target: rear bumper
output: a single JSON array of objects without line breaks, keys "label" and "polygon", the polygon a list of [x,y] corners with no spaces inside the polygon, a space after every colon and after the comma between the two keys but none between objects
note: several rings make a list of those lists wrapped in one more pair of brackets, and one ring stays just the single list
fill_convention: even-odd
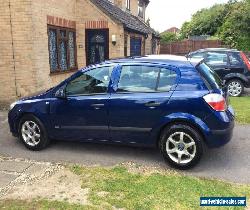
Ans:
[{"label": "rear bumper", "polygon": [[246,88],[249,88],[250,86],[250,76],[247,76],[247,82],[244,83],[246,84],[244,84]]},{"label": "rear bumper", "polygon": [[232,139],[234,127],[235,125],[234,116],[234,112],[232,108],[230,106],[226,112],[216,112],[218,113],[212,115],[206,119],[206,123],[209,127],[209,131],[210,132],[206,133],[206,142],[207,146],[211,148],[220,147],[226,144]]},{"label": "rear bumper", "polygon": [[234,122],[233,122],[231,123],[230,123],[228,128],[221,130],[211,130],[210,135],[207,136],[207,146],[211,148],[221,147],[222,146],[226,144],[232,139],[234,126]]}]

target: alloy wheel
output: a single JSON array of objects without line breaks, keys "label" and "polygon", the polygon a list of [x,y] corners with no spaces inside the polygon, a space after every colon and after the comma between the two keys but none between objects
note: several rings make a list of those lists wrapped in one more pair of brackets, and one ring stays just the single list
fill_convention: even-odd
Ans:
[{"label": "alloy wheel", "polygon": [[35,122],[31,121],[28,121],[24,122],[21,128],[21,131],[22,137],[26,144],[32,147],[36,146],[40,143],[41,139],[41,132],[39,127]]},{"label": "alloy wheel", "polygon": [[241,86],[240,82],[236,81],[231,81],[228,85],[228,91],[230,95],[236,97],[240,95],[242,91],[242,84]]},{"label": "alloy wheel", "polygon": [[194,140],[191,136],[184,132],[176,132],[169,136],[169,137],[166,142],[166,151],[171,160],[178,164],[186,164],[191,162],[194,158],[196,154],[196,144]]}]

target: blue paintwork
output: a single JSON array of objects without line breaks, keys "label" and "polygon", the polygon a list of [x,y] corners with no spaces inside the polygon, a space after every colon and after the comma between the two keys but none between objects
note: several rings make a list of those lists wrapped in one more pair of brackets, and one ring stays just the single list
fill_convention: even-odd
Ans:
[{"label": "blue paintwork", "polygon": [[[88,141],[99,142],[106,142],[150,146],[156,146],[161,130],[166,126],[177,121],[185,122],[199,129],[203,136],[206,144],[211,147],[218,147],[225,144],[231,139],[234,125],[234,113],[230,106],[226,112],[216,112],[209,107],[204,100],[203,96],[211,92],[207,88],[196,69],[193,62],[188,61],[183,57],[170,57],[165,59],[154,57],[137,57],[139,58],[122,59],[105,62],[97,65],[93,65],[80,70],[69,78],[50,90],[39,95],[29,97],[18,101],[16,106],[9,113],[9,120],[10,130],[16,137],[18,134],[18,125],[21,117],[28,113],[32,114],[39,118],[44,125],[50,138],[64,140]],[[145,65],[166,67],[176,72],[177,76],[176,85],[168,92],[144,93],[117,93],[122,66],[127,64],[132,65]],[[59,99],[54,96],[56,91],[78,76],[83,72],[88,71],[94,68],[104,66],[109,66],[111,65],[115,66],[111,76],[107,94],[89,95]],[[93,104],[104,104],[104,106],[98,108],[90,106]],[[158,104],[157,106],[146,106],[150,102],[154,102]],[[222,93],[222,90],[213,90],[212,92]]]}]

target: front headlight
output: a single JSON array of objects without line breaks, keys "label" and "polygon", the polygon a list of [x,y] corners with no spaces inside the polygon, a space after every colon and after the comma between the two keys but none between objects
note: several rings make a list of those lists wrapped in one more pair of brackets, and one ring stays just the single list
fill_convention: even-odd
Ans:
[{"label": "front headlight", "polygon": [[10,110],[11,110],[16,106],[17,102],[15,102],[10,105]]}]

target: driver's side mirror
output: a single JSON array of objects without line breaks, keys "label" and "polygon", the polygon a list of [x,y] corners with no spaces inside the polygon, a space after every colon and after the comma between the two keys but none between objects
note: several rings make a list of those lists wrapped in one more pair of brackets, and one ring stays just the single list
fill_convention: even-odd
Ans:
[{"label": "driver's side mirror", "polygon": [[56,91],[55,96],[57,98],[64,99],[68,98],[66,96],[66,86],[63,86],[61,87]]}]

